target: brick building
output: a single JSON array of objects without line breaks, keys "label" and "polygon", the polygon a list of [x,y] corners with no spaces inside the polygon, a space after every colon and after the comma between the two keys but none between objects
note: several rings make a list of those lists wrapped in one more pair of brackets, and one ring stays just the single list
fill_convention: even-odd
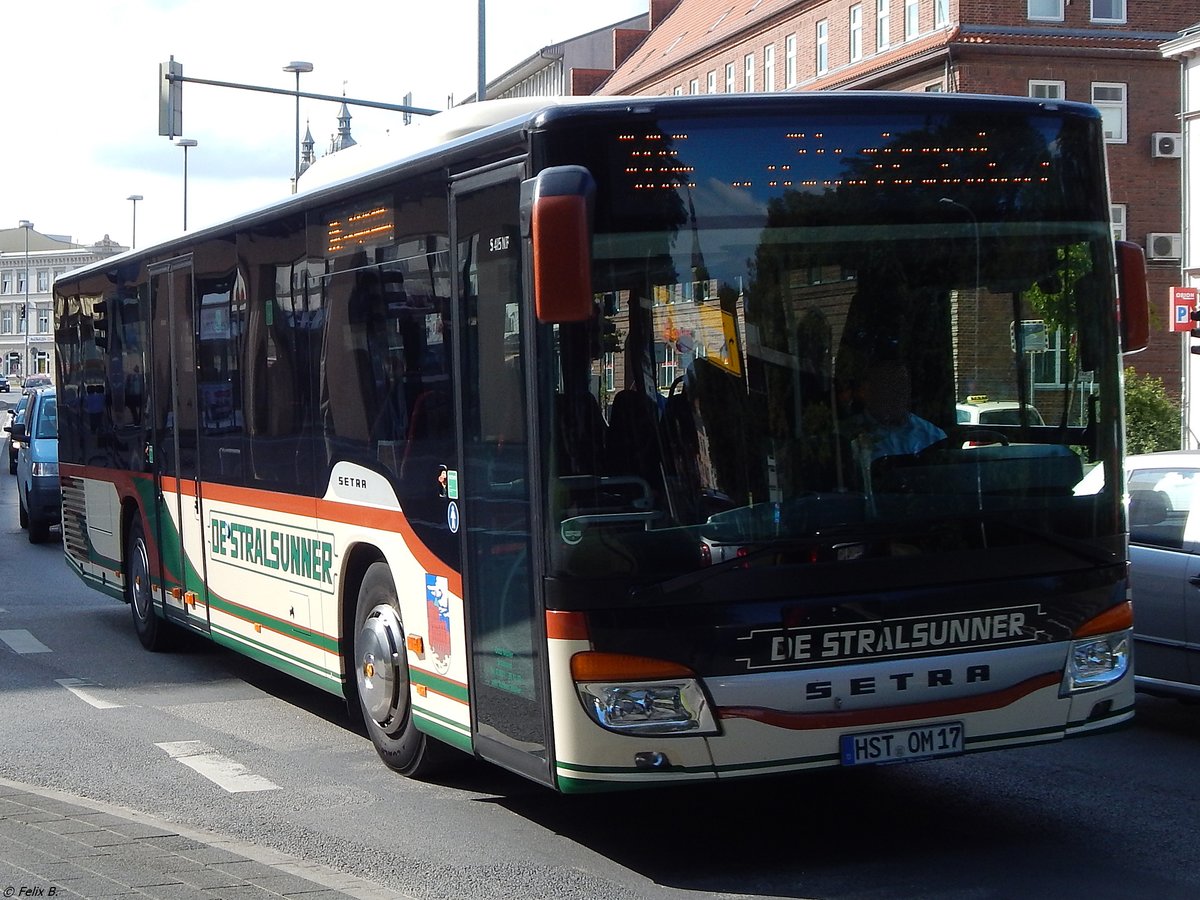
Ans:
[{"label": "brick building", "polygon": [[1147,245],[1155,331],[1150,350],[1129,359],[1137,369],[1163,378],[1169,392],[1178,396],[1181,383],[1181,337],[1168,332],[1168,287],[1179,283],[1181,253],[1180,62],[1163,56],[1159,46],[1196,21],[1195,0],[1161,0],[1152,4],[1116,0],[650,0],[649,30],[637,40],[629,34],[614,34],[614,69],[596,90],[598,94],[722,93],[751,91],[892,90],[1014,94],[1094,103],[1105,115],[1114,235]]}]

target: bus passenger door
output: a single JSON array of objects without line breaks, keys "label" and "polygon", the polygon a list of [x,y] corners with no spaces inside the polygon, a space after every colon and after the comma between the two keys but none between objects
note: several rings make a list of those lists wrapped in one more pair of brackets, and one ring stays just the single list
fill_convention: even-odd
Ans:
[{"label": "bus passenger door", "polygon": [[150,269],[151,306],[153,313],[152,354],[154,370],[152,379],[153,451],[156,476],[156,539],[165,615],[168,619],[206,633],[209,629],[207,599],[203,577],[203,535],[197,461],[197,396],[192,258],[181,257]]},{"label": "bus passenger door", "polygon": [[461,371],[458,383],[462,414],[462,466],[458,484],[463,554],[474,747],[481,757],[540,781],[551,781],[544,623],[537,594],[531,528],[530,455],[523,333],[522,249],[519,224],[520,168],[513,167],[460,181],[452,189],[457,307],[455,313]]}]

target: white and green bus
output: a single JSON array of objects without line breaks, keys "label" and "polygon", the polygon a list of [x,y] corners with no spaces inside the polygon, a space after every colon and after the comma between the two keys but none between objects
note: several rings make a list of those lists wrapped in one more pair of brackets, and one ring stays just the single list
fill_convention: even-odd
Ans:
[{"label": "white and green bus", "polygon": [[[449,112],[411,129],[393,161],[230,220],[69,272],[55,283],[63,529],[67,561],[87,584],[129,604],[141,643],[160,651],[182,630],[199,634],[347,699],[388,766],[421,777],[468,753],[567,793],[944,756],[1086,735],[1130,720],[1134,708],[1122,482],[1122,355],[1146,344],[1145,269],[1136,247],[1112,243],[1101,120],[1090,106],[993,97],[835,93],[526,101]],[[906,423],[923,420],[922,446],[895,446],[877,436],[868,379],[883,364]],[[983,428],[956,423],[956,404],[982,394],[1041,414]],[[1077,497],[1073,487],[1095,465],[1105,469],[1105,490]]]}]

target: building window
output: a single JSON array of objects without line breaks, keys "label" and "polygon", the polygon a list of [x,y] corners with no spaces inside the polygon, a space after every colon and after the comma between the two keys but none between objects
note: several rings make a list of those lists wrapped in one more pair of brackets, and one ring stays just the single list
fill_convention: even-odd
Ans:
[{"label": "building window", "polygon": [[935,28],[942,28],[948,25],[949,20],[948,11],[948,6],[949,0],[935,0]]},{"label": "building window", "polygon": [[692,78],[689,84],[689,94],[694,95],[699,94],[699,80],[695,78]]},{"label": "building window", "polygon": [[725,93],[732,93],[736,91],[735,78],[735,65],[732,63],[727,63],[725,69]]},{"label": "building window", "polygon": [[0,294],[12,294],[12,273],[7,271],[0,274]]},{"label": "building window", "polygon": [[755,61],[753,53],[744,55],[744,83],[743,90],[746,92],[753,92],[755,83],[754,74]]},{"label": "building window", "polygon": [[862,60],[863,50],[862,31],[863,27],[862,4],[857,4],[849,8],[849,57],[852,62]]},{"label": "building window", "polygon": [[1057,21],[1062,21],[1064,17],[1063,12],[1064,7],[1063,0],[1027,0],[1027,14],[1029,19]]},{"label": "building window", "polygon": [[816,74],[821,75],[828,73],[828,20],[822,20],[816,23]]},{"label": "building window", "polygon": [[890,15],[890,0],[876,0],[876,50],[881,51],[886,50],[889,45]]},{"label": "building window", "polygon": [[1126,204],[1112,204],[1110,207],[1110,217],[1113,239],[1115,241],[1125,240]]},{"label": "building window", "polygon": [[39,307],[37,311],[38,322],[37,323],[38,333],[47,334],[51,331],[50,320],[50,307]]},{"label": "building window", "polygon": [[707,93],[712,94],[716,93],[716,71],[714,70],[707,73]]},{"label": "building window", "polygon": [[1031,80],[1028,83],[1028,96],[1032,98],[1051,100],[1065,100],[1065,83],[1061,81]]},{"label": "building window", "polygon": [[919,30],[919,13],[918,0],[905,0],[904,22],[905,36],[905,40],[911,40],[918,36]]},{"label": "building window", "polygon": [[7,334],[11,334],[13,329],[13,312],[11,308],[5,307],[0,313],[0,333]]},{"label": "building window", "polygon": [[674,96],[679,96],[683,95],[683,87],[680,85],[674,87],[673,92]]},{"label": "building window", "polygon": [[1114,23],[1126,23],[1126,5],[1125,0],[1091,0],[1091,18],[1093,22]]},{"label": "building window", "polygon": [[24,294],[26,290],[26,284],[27,272],[24,270],[18,270],[16,280],[17,294]]},{"label": "building window", "polygon": [[1127,143],[1126,123],[1127,119],[1126,85],[1122,83],[1101,83],[1093,82],[1092,87],[1092,104],[1098,108],[1102,115],[1105,142],[1116,143]]},{"label": "building window", "polygon": [[774,44],[764,46],[763,57],[763,72],[764,76],[763,81],[763,90],[770,92],[775,90],[775,77]]},{"label": "building window", "polygon": [[797,50],[796,35],[791,33],[785,40],[785,76],[786,86],[789,88],[795,87],[797,83],[797,59],[796,54]]},{"label": "building window", "polygon": [[50,291],[50,271],[42,269],[37,271],[37,291],[40,293],[44,293]]}]

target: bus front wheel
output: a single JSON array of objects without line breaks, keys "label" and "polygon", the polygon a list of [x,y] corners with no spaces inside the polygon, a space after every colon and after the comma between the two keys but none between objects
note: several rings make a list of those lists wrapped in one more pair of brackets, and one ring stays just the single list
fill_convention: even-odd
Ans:
[{"label": "bus front wheel", "polygon": [[358,594],[353,650],[357,695],[364,724],[381,759],[391,768],[409,777],[427,777],[443,769],[446,754],[455,752],[417,729],[413,720],[410,698],[410,678],[404,632],[395,587],[387,563],[375,562],[367,569]]}]

